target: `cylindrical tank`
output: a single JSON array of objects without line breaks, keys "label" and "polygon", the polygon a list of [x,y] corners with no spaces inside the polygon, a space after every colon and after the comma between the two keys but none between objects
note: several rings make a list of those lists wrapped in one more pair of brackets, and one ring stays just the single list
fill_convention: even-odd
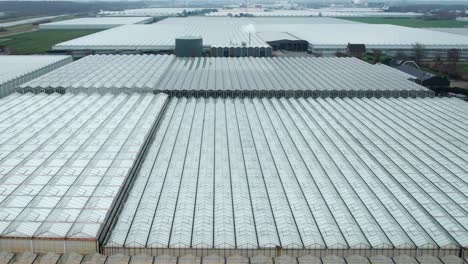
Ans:
[{"label": "cylindrical tank", "polygon": [[202,56],[203,48],[203,42],[202,38],[198,37],[187,36],[187,37],[176,38],[175,43],[175,55],[178,57],[198,57]]}]

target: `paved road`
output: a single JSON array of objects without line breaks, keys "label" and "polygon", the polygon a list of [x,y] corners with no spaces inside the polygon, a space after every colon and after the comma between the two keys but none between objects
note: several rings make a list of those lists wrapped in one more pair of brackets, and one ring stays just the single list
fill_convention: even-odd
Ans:
[{"label": "paved road", "polygon": [[0,23],[0,27],[9,27],[24,24],[39,22],[45,20],[52,19],[63,16],[65,15],[60,15],[58,16],[50,16],[33,18],[25,19],[21,20],[13,21],[2,23]]}]

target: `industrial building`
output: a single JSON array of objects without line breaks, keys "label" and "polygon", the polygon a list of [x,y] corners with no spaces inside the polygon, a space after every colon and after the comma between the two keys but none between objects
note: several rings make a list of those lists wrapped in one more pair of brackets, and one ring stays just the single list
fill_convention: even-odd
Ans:
[{"label": "industrial building", "polygon": [[44,55],[38,56],[24,56],[18,55],[16,56],[0,56],[0,98],[10,94],[14,92],[17,86],[62,66],[72,61],[71,56],[48,56]]},{"label": "industrial building", "polygon": [[167,96],[162,94],[157,95],[149,94],[90,95],[56,94],[22,94],[14,93],[0,100],[0,250],[9,252],[64,253],[73,252],[83,254],[91,254],[99,251],[99,247],[114,218],[119,205],[131,185],[131,181],[158,120],[160,112],[164,109]]},{"label": "industrial building", "polygon": [[335,20],[329,23],[323,18],[311,19],[308,23],[301,24],[281,23],[278,18],[269,18],[272,22],[263,21],[259,18],[198,17],[189,17],[185,18],[169,18],[151,25],[128,25],[100,32],[55,45],[52,49],[60,51],[90,51],[111,53],[126,52],[173,52],[175,48],[175,39],[180,37],[193,36],[202,38],[205,51],[212,57],[242,57],[246,56],[263,57],[268,57],[272,55],[272,48],[281,49],[281,42],[286,49],[305,51],[304,48],[317,56],[334,56],[338,53],[345,53],[348,43],[365,45],[367,50],[371,51],[377,49],[388,55],[403,53],[409,56],[413,55],[415,45],[419,43],[424,49],[424,55],[428,57],[440,56],[445,58],[448,50],[455,49],[461,50],[461,58],[468,58],[468,36],[422,29],[390,25],[378,25],[358,23],[346,23],[338,24]]},{"label": "industrial building", "polygon": [[219,96],[223,97],[232,96],[262,96],[297,97],[301,96],[320,97],[413,97],[433,96],[432,92],[403,78],[399,71],[392,70],[387,66],[377,67],[355,58],[320,58],[306,57],[260,58],[177,58],[172,55],[92,55],[79,60],[56,71],[42,76],[20,86],[16,91],[23,92],[61,92],[84,93],[161,92],[177,96]]},{"label": "industrial building", "polygon": [[154,18],[146,17],[94,17],[90,18],[80,18],[60,21],[42,24],[38,25],[40,29],[48,29],[46,30],[55,29],[108,29],[124,25],[135,24],[146,24],[152,22]]}]

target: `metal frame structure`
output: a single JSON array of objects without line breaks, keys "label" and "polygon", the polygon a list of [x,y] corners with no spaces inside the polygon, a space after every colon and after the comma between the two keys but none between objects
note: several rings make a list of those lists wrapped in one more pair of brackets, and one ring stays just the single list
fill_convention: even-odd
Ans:
[{"label": "metal frame structure", "polygon": [[14,92],[16,87],[37,77],[61,67],[73,61],[70,56],[55,56],[47,55],[27,56],[15,55],[1,56],[0,54],[0,98],[4,97]]},{"label": "metal frame structure", "polygon": [[468,184],[464,178],[468,172],[468,124],[464,116],[468,113],[468,107],[462,100],[451,98],[342,98],[288,98],[174,98],[170,100],[155,137],[116,224],[103,248],[105,254],[193,255],[204,256],[215,254],[222,256],[241,255],[249,257],[257,255],[275,256],[278,249],[290,256],[315,255],[364,256],[385,255],[391,257],[400,255],[421,256],[461,255],[468,244],[467,197]]}]

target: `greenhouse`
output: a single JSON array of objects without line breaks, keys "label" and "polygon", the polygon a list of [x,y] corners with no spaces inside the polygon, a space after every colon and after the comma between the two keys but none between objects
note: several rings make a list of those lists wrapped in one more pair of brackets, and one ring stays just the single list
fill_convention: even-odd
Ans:
[{"label": "greenhouse", "polygon": [[100,95],[44,94],[21,94],[15,93],[0,100],[0,249],[9,252],[22,252],[27,251],[39,253],[55,252],[60,253],[72,252],[86,254],[98,252],[100,243],[112,223],[120,204],[133,180],[136,167],[142,159],[160,113],[166,105],[167,95],[139,94]]},{"label": "greenhouse", "polygon": [[280,18],[270,17],[263,18],[195,17],[186,18],[171,18],[149,25],[127,25],[93,34],[57,44],[52,49],[62,51],[87,51],[114,52],[119,51],[146,52],[173,51],[175,47],[175,39],[187,36],[196,36],[202,38],[205,51],[214,57],[242,57],[246,56],[263,57],[272,57],[272,47],[266,42],[276,40],[269,38],[263,40],[262,36],[282,36],[287,33],[299,40],[309,42],[308,50],[319,56],[333,56],[338,52],[345,52],[348,44],[365,44],[369,51],[376,49],[382,50],[385,54],[394,55],[398,52],[403,52],[411,55],[416,44],[422,45],[426,57],[446,56],[447,51],[453,49],[459,49],[463,58],[468,58],[468,36],[437,31],[391,25],[385,25],[345,22],[344,20],[328,18],[296,18],[295,23],[287,22],[281,22]]},{"label": "greenhouse", "polygon": [[187,12],[197,12],[203,10],[202,8],[140,8],[138,9],[128,9],[121,11],[100,11],[98,15],[111,16],[123,17],[144,16],[158,17],[177,16]]},{"label": "greenhouse", "polygon": [[63,68],[37,78],[17,88],[18,92],[48,92],[93,93],[97,92],[102,93],[110,93],[117,94],[123,92],[129,93],[136,92],[153,92],[154,88],[173,62],[176,56],[171,55],[91,55],[78,60]]},{"label": "greenhouse", "polygon": [[158,84],[155,90],[178,96],[230,96],[234,97],[238,96],[297,97],[301,96],[316,97],[364,97],[433,96],[432,91],[408,81],[408,80],[395,72],[391,74],[379,68],[355,58],[325,58],[284,57],[280,58],[203,58],[181,59],[175,60],[170,69]]},{"label": "greenhouse", "polygon": [[326,256],[320,257],[308,255],[296,258],[285,255],[273,257],[267,257],[259,255],[252,257],[232,256],[224,258],[216,255],[212,255],[204,257],[198,257],[191,255],[187,255],[179,257],[164,255],[154,257],[142,254],[132,256],[120,255],[113,255],[109,256],[98,254],[86,255],[72,254],[74,253],[61,255],[53,253],[42,254],[28,253],[19,253],[17,254],[4,252],[0,252],[0,258],[6,263],[37,264],[37,263],[46,264],[76,264],[80,263],[87,264],[294,264],[394,264],[465,264],[462,258],[454,255],[440,257],[435,257],[426,255],[415,257],[405,255],[397,257],[388,257],[379,255],[368,258],[356,255],[343,257],[335,256]]},{"label": "greenhouse", "polygon": [[423,15],[423,14],[412,12],[384,12],[380,9],[372,9],[358,8],[353,10],[353,8],[329,8],[311,9],[289,10],[271,10],[257,9],[247,10],[244,8],[239,8],[237,9],[221,9],[216,12],[212,12],[206,15],[212,17],[222,17],[246,15],[250,15],[254,17],[330,17],[385,17],[404,18],[419,17]]},{"label": "greenhouse", "polygon": [[135,24],[146,24],[152,22],[154,18],[148,17],[94,17],[90,18],[80,18],[60,21],[42,24],[38,25],[40,29],[96,29],[108,29],[124,25]]},{"label": "greenhouse", "polygon": [[406,52],[411,55],[416,44],[420,44],[424,48],[426,56],[434,56],[438,54],[445,56],[448,50],[453,49],[458,49],[462,51],[462,56],[468,57],[468,36],[422,29],[390,25],[356,24],[324,24],[320,25],[300,24],[291,25],[283,24],[260,24],[255,26],[258,32],[268,31],[279,32],[287,32],[298,38],[308,41],[309,45],[311,51],[321,55],[334,56],[336,52],[345,52],[346,46],[350,43],[354,43],[365,44],[368,50],[377,49],[381,50],[389,54],[393,54],[399,51]]},{"label": "greenhouse", "polygon": [[365,258],[380,255],[391,257],[405,255],[416,257],[423,255],[438,257],[453,255],[461,256],[468,245],[467,193],[468,153],[467,149],[468,125],[466,118],[468,107],[462,100],[451,98],[343,98],[186,98],[172,97],[169,102],[119,218],[104,245],[103,253],[131,255],[138,254],[183,256],[189,254],[197,256],[218,255],[222,257],[241,255],[246,257],[287,255],[291,257],[336,255],[340,257],[358,255]]},{"label": "greenhouse", "polygon": [[[317,57],[209,57],[187,58],[157,54],[127,54],[123,55],[90,55],[73,62],[70,56],[0,56],[1,84],[8,83],[0,100],[0,264],[216,264],[468,264],[468,105],[460,99],[449,97],[434,97],[434,92],[412,82],[407,74],[382,64],[373,65],[356,58]],[[170,37],[186,34],[190,28],[208,37],[207,50],[228,56],[261,51],[264,40],[280,36],[300,40],[296,34],[265,31],[255,34],[244,26],[271,30],[276,19],[229,19],[206,28],[200,23],[206,18],[168,19],[156,27]],[[122,34],[131,28],[136,46],[157,44],[159,48],[170,48],[171,41],[139,30],[156,25],[127,25],[104,31],[98,34]],[[236,45],[250,35],[255,46]],[[214,29],[234,28],[216,36],[209,33]],[[125,45],[121,36],[111,45]],[[228,42],[229,46],[210,45]],[[279,32],[284,25],[276,23]],[[322,25],[310,23],[311,28]]]},{"label": "greenhouse", "polygon": [[84,58],[62,68],[20,86],[16,91],[23,92],[61,92],[84,93],[157,92],[164,92],[170,95],[179,96],[252,97],[256,96],[297,97],[301,96],[322,97],[416,97],[433,96],[433,92],[408,80],[401,72],[384,65],[378,67],[354,58],[310,58],[294,57],[272,58],[177,58],[171,55],[93,55]]},{"label": "greenhouse", "polygon": [[0,98],[8,95],[14,92],[17,86],[46,73],[54,70],[68,63],[72,62],[72,58],[68,56],[35,55],[37,56],[30,55],[26,56],[17,55],[17,56],[12,55],[4,56],[0,55],[0,78]]},{"label": "greenhouse", "polygon": [[271,47],[256,35],[245,31],[242,25],[234,23],[215,23],[195,24],[191,25],[182,23],[178,24],[167,24],[157,23],[149,25],[127,25],[96,33],[54,45],[52,49],[63,51],[69,50],[74,51],[84,50],[99,51],[136,51],[140,52],[171,51],[175,50],[175,39],[188,36],[195,36],[203,38],[203,45],[206,51],[210,51],[211,48],[218,48],[223,50],[223,56],[237,56],[235,52],[230,49],[235,48],[246,50],[249,48],[256,48],[265,50],[263,54],[259,52],[252,55],[267,57],[271,56]]},{"label": "greenhouse", "polygon": [[430,30],[443,32],[456,34],[468,36],[468,27],[464,27],[466,28],[427,28]]},{"label": "greenhouse", "polygon": [[179,24],[183,23],[188,24],[195,24],[199,23],[206,24],[207,22],[212,23],[234,23],[246,25],[253,24],[253,25],[258,24],[348,24],[360,24],[360,22],[336,18],[328,17],[290,17],[286,18],[280,17],[214,17],[192,16],[187,17],[170,17],[163,20],[156,22],[162,24]]}]

